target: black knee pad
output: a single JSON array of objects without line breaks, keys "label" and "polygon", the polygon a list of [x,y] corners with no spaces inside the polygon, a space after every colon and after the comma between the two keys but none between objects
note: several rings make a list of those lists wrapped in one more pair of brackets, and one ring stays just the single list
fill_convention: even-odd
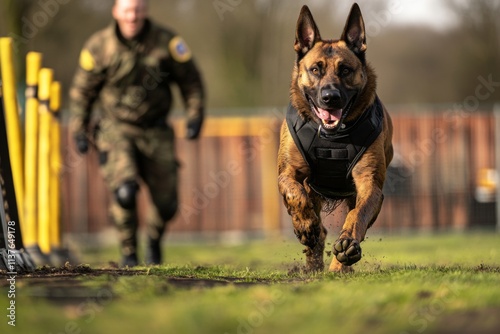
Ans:
[{"label": "black knee pad", "polygon": [[126,181],[115,190],[115,196],[119,204],[122,208],[130,210],[135,208],[136,202],[136,196],[138,189],[138,184],[134,181]]},{"label": "black knee pad", "polygon": [[178,207],[178,202],[176,198],[175,200],[174,200],[166,206],[161,208],[159,211],[159,213],[163,221],[166,222],[173,218],[175,215],[177,211]]}]

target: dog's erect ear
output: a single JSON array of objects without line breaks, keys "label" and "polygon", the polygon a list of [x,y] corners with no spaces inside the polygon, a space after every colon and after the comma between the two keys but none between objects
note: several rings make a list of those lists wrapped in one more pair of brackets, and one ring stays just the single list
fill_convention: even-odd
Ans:
[{"label": "dog's erect ear", "polygon": [[357,3],[354,3],[352,7],[344,28],[344,30],[340,39],[344,41],[347,45],[362,61],[364,64],[365,56],[365,52],[367,48],[366,41],[365,27],[360,8]]},{"label": "dog's erect ear", "polygon": [[311,49],[317,41],[321,40],[321,36],[310,11],[308,7],[304,5],[301,10],[297,23],[296,36],[295,41],[294,48],[298,55],[299,60]]}]

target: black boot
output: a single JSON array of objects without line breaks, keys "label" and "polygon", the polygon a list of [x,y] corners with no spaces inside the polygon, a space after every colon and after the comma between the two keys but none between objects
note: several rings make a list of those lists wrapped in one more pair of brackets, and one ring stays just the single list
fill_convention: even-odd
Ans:
[{"label": "black boot", "polygon": [[132,253],[132,254],[122,256],[121,266],[124,267],[134,267],[138,265],[137,255],[136,253]]},{"label": "black boot", "polygon": [[156,239],[151,239],[149,236],[147,242],[146,260],[146,264],[151,265],[157,265],[161,264],[162,260],[161,245],[161,238],[160,240]]}]

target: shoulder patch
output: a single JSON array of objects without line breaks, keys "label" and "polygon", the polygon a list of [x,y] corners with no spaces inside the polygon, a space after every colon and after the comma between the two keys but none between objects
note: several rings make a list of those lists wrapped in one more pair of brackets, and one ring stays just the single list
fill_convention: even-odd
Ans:
[{"label": "shoulder patch", "polygon": [[95,62],[94,58],[88,49],[83,49],[80,54],[79,63],[80,65],[84,70],[89,72],[93,70],[95,66]]},{"label": "shoulder patch", "polygon": [[183,37],[177,36],[173,38],[172,38],[170,42],[169,43],[169,50],[172,57],[172,58],[178,62],[182,63],[186,62],[190,60],[192,56],[191,52],[189,48],[182,38]]}]

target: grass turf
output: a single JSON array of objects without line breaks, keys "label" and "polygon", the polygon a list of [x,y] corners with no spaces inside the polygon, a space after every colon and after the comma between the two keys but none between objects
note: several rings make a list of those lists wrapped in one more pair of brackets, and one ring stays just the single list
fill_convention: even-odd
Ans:
[{"label": "grass turf", "polygon": [[[295,269],[303,264],[302,246],[295,240],[256,241],[234,246],[211,244],[187,245],[171,245],[166,247],[167,265],[156,267],[142,267],[125,275],[108,274],[96,276],[82,271],[82,275],[67,277],[18,278],[16,282],[16,328],[7,325],[7,291],[6,278],[1,277],[0,308],[5,315],[0,323],[0,332],[39,333],[184,333],[348,333],[500,333],[500,235],[492,233],[469,233],[413,236],[371,236],[362,244],[364,257],[355,267],[356,273],[347,275],[329,273],[305,274]],[[83,259],[94,268],[106,266],[109,256],[117,250],[84,253]]]}]

